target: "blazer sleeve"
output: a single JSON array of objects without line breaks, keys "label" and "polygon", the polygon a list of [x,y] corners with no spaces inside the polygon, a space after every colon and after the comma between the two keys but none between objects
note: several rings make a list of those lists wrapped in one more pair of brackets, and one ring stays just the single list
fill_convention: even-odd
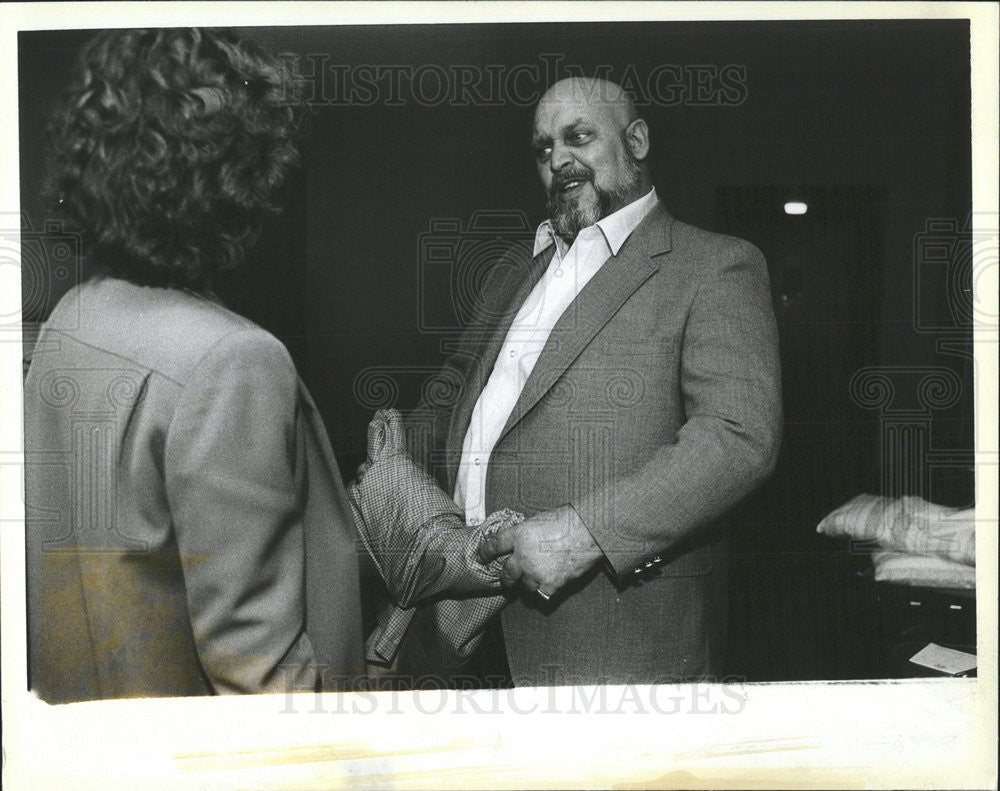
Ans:
[{"label": "blazer sleeve", "polygon": [[721,250],[722,262],[711,267],[695,293],[681,343],[680,384],[686,419],[673,443],[658,447],[647,461],[630,474],[601,486],[571,503],[618,576],[631,570],[650,558],[665,551],[699,527],[721,515],[763,482],[776,464],[782,425],[780,366],[777,333],[764,257],[753,245],[739,240],[728,250]]},{"label": "blazer sleeve", "polygon": [[181,394],[168,431],[164,455],[166,490],[184,577],[194,639],[204,671],[217,693],[248,693],[314,687],[317,675],[313,650],[305,631],[303,501],[304,491],[295,474],[298,383],[293,364],[281,343],[260,329],[240,330],[221,339],[201,360]]}]

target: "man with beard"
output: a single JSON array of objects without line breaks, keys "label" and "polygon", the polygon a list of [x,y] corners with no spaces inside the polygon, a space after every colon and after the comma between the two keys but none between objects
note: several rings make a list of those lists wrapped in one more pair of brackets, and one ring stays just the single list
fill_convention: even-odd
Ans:
[{"label": "man with beard", "polygon": [[[502,631],[511,675],[515,685],[678,682],[718,675],[725,609],[718,519],[766,478],[775,464],[782,429],[778,345],[765,262],[760,251],[745,241],[700,230],[672,218],[653,190],[648,160],[649,129],[621,87],[602,80],[575,78],[555,83],[540,101],[534,117],[533,143],[539,176],[548,195],[549,218],[537,228],[533,261],[524,267],[501,261],[458,352],[446,364],[441,381],[461,384],[450,406],[422,404],[409,423],[432,429],[426,447],[446,463],[434,472],[473,524],[503,506],[528,517],[484,542],[479,552],[484,563],[511,552],[502,574],[512,599],[501,612]],[[434,631],[416,627],[409,636],[403,664],[415,669],[435,654],[426,637]]]}]

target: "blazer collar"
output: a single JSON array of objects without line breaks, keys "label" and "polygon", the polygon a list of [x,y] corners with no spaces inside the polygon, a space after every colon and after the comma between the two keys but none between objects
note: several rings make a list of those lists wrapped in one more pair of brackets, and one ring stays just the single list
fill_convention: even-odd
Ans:
[{"label": "blazer collar", "polygon": [[658,200],[656,204],[637,227],[625,245],[634,240],[638,248],[635,255],[644,254],[651,258],[670,252],[672,248],[672,235],[674,219],[662,202]]},{"label": "blazer collar", "polygon": [[[500,441],[540,400],[635,290],[659,268],[659,257],[671,251],[673,219],[662,202],[658,201],[615,254],[608,259],[557,322],[501,434]],[[452,413],[448,434],[449,462],[447,466],[449,487],[454,488],[460,454],[473,409],[488,379],[515,315],[546,269],[555,251],[554,245],[550,245],[533,258],[529,266],[520,275],[507,279],[490,302],[490,315],[498,317],[487,325],[479,324],[481,335],[463,385],[462,395]]]},{"label": "blazer collar", "polygon": [[[659,203],[654,186],[646,194],[594,223],[603,235],[612,255],[617,255],[624,243],[637,228],[648,213],[654,209]],[[564,256],[569,246],[555,235],[551,219],[547,219],[539,225],[535,235],[534,254],[536,255],[551,245],[556,245]]]},{"label": "blazer collar", "polygon": [[658,201],[616,254],[609,258],[570,305],[556,324],[525,385],[497,443],[534,407],[627,300],[659,267],[658,257],[671,251],[673,219],[662,204]]}]

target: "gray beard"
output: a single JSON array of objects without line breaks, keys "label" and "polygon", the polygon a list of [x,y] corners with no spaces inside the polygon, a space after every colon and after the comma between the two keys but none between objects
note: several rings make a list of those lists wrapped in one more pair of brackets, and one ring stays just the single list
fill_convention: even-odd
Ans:
[{"label": "gray beard", "polygon": [[578,200],[567,202],[560,199],[558,195],[550,192],[547,201],[547,211],[554,232],[569,244],[573,242],[581,230],[592,225],[625,205],[630,195],[638,185],[640,180],[640,169],[637,161],[626,151],[622,176],[617,183],[607,190],[601,189],[592,180],[592,184],[597,194],[597,202],[581,206]]}]

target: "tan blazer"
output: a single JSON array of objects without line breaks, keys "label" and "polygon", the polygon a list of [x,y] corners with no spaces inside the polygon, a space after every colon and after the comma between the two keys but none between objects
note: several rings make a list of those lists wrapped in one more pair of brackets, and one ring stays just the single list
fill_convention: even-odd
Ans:
[{"label": "tan blazer", "polygon": [[182,291],[142,287],[110,278],[77,286],[61,300],[40,335],[25,384],[25,415],[29,669],[31,685],[50,703],[95,698],[251,692],[340,687],[363,671],[358,571],[352,519],[323,423],[284,346],[267,332],[209,300]]},{"label": "tan blazer", "polygon": [[[782,420],[778,341],[765,261],[760,251],[745,241],[701,230],[675,220],[659,203],[596,274],[557,323],[528,380],[488,463],[486,512],[505,506],[529,515],[566,504],[573,505],[608,560],[577,581],[548,605],[526,595],[505,607],[500,618],[514,684],[659,683],[699,678],[718,673],[723,627],[727,616],[718,535],[703,531],[763,481],[776,463]],[[526,265],[506,262],[486,289],[478,315],[442,373],[436,405],[424,404],[409,419],[417,446],[448,492],[453,491],[463,442],[473,408],[488,378],[511,322],[552,257],[551,247]]]}]

